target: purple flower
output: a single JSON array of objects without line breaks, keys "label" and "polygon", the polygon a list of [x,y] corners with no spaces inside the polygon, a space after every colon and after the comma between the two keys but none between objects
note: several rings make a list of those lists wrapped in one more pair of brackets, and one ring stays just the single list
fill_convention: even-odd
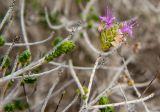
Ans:
[{"label": "purple flower", "polygon": [[106,23],[107,27],[111,27],[113,23],[116,18],[112,15],[112,11],[108,8],[107,8],[105,16],[99,16],[100,20]]},{"label": "purple flower", "polygon": [[130,37],[133,37],[133,28],[137,25],[136,20],[136,18],[131,19],[130,21],[126,21],[121,24],[123,24],[121,29],[119,30],[123,33],[125,33],[129,34]]}]

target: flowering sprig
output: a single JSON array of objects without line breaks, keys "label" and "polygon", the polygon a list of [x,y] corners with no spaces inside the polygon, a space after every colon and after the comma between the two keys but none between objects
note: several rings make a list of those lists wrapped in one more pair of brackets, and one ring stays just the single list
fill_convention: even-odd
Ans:
[{"label": "flowering sprig", "polygon": [[115,16],[114,17],[110,9],[107,9],[106,15],[104,16],[100,16],[99,18],[101,22],[98,28],[99,33],[100,31],[101,43],[101,47],[103,51],[105,51],[109,50],[109,48],[113,46],[117,46],[122,43],[125,42],[126,42],[128,34],[131,38],[133,35],[133,29],[136,25],[136,20],[135,18],[128,21],[121,22],[117,21],[115,20],[117,20]]},{"label": "flowering sprig", "polygon": [[66,41],[64,42],[50,53],[49,54],[45,56],[45,60],[48,62],[52,61],[53,59],[58,57],[62,55],[63,54],[69,53],[70,52],[75,48],[75,44],[71,41]]}]

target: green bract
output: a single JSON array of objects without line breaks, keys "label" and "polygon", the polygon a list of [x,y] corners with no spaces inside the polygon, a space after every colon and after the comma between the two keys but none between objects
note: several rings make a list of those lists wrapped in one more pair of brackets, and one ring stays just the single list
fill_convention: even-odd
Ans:
[{"label": "green bract", "polygon": [[69,53],[70,52],[75,48],[75,44],[71,41],[66,41],[62,43],[61,42],[61,46],[60,44],[57,48],[54,48],[56,49],[52,51],[52,52],[45,56],[45,60],[48,62],[52,61],[53,59],[58,57],[62,55],[63,54]]},{"label": "green bract", "polygon": [[107,51],[112,45],[111,43],[113,42],[117,34],[118,30],[120,26],[118,24],[114,24],[111,28],[104,30],[100,33],[101,43],[101,47],[103,51]]},{"label": "green bract", "polygon": [[5,40],[3,36],[0,36],[0,46],[3,46],[5,44]]},{"label": "green bract", "polygon": [[64,39],[62,37],[58,37],[52,42],[52,46],[55,46],[59,44],[57,43],[59,43]]},{"label": "green bract", "polygon": [[[104,96],[102,96],[99,100],[98,102],[100,106],[101,105],[109,104],[109,100],[108,97]],[[100,112],[114,112],[114,108],[112,107],[108,107],[100,109]]]},{"label": "green bract", "polygon": [[31,58],[31,53],[27,50],[23,52],[20,54],[20,55],[18,59],[21,64],[23,64],[29,62]]},{"label": "green bract", "polygon": [[[11,59],[7,56],[1,58],[0,63],[3,64],[2,67],[4,69],[9,67],[11,63]],[[5,61],[5,62],[4,63],[4,61]]]}]

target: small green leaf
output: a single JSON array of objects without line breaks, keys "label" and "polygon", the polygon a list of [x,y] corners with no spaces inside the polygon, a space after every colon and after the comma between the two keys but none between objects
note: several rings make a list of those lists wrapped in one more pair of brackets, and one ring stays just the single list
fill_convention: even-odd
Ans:
[{"label": "small green leaf", "polygon": [[31,84],[35,83],[37,81],[37,77],[33,76],[29,76],[27,77],[26,77],[23,79],[24,83]]},{"label": "small green leaf", "polygon": [[8,84],[8,88],[12,87],[14,83],[13,79],[12,81],[11,79]]},{"label": "small green leaf", "polygon": [[[85,86],[83,86],[84,93],[87,94],[88,92],[88,88]],[[78,95],[80,94],[80,90],[78,89],[76,89],[77,96]]]},{"label": "small green leaf", "polygon": [[18,59],[21,64],[24,64],[29,62],[31,58],[31,54],[27,49],[26,51],[22,52],[19,57]]},{"label": "small green leaf", "polygon": [[88,23],[87,27],[90,29],[93,27],[93,21],[91,19]]},{"label": "small green leaf", "polygon": [[[104,96],[102,96],[99,100],[98,102],[100,106],[101,105],[109,104],[109,100],[108,97]],[[100,109],[100,112],[114,112],[114,108],[110,106],[111,107],[108,107]]]},{"label": "small green leaf", "polygon": [[[3,69],[5,69],[9,67],[11,63],[11,59],[7,56],[3,57],[0,59],[0,64],[4,64],[2,66]],[[4,63],[4,61],[5,61],[5,62]]]},{"label": "small green leaf", "polygon": [[13,102],[9,103],[7,103],[3,108],[4,111],[7,112],[14,112],[15,106]]},{"label": "small green leaf", "polygon": [[105,96],[102,96],[99,100],[99,105],[104,105],[109,103],[109,99]]},{"label": "small green leaf", "polygon": [[62,37],[59,37],[55,38],[56,39],[52,42],[52,46],[55,46],[59,44],[57,43],[59,43],[64,39]]},{"label": "small green leaf", "polygon": [[[81,99],[84,100],[87,98],[86,94],[88,93],[88,89],[85,85],[84,87],[83,85],[84,95],[81,96]],[[80,90],[78,88],[76,91],[77,96],[78,95],[80,95]]]},{"label": "small green leaf", "polygon": [[28,108],[29,106],[29,104],[25,101],[27,100],[14,100],[14,101],[7,103],[3,108],[4,111],[7,112],[15,112],[24,110]]},{"label": "small green leaf", "polygon": [[50,20],[52,24],[60,24],[61,23],[59,18],[60,14],[61,13],[57,12],[51,15],[49,15]]},{"label": "small green leaf", "polygon": [[82,32],[79,33],[80,37],[81,38],[85,37],[84,36]]},{"label": "small green leaf", "polygon": [[82,100],[86,100],[87,96],[85,95],[83,95],[81,96]]},{"label": "small green leaf", "polygon": [[4,45],[5,43],[5,38],[2,36],[0,36],[0,47]]},{"label": "small green leaf", "polygon": [[89,2],[91,0],[76,0],[76,3],[79,4],[83,3],[84,2]]},{"label": "small green leaf", "polygon": [[78,89],[76,89],[76,94],[79,95],[80,95],[80,90]]},{"label": "small green leaf", "polygon": [[27,100],[16,100],[12,103],[14,103],[14,106],[16,110],[21,110],[21,111],[26,109],[30,106],[29,105],[26,101]]},{"label": "small green leaf", "polygon": [[83,86],[84,93],[87,94],[88,92],[88,88],[85,86]]}]

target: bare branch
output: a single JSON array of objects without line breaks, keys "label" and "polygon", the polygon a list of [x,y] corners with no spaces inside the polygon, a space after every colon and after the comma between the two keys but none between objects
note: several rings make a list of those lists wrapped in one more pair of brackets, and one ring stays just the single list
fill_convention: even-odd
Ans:
[{"label": "bare branch", "polygon": [[59,81],[59,77],[58,76],[52,85],[48,93],[48,94],[45,99],[44,103],[42,107],[41,112],[44,112],[45,109],[49,99],[50,99],[50,97],[55,87]]},{"label": "bare branch", "polygon": [[[52,32],[50,36],[48,38],[41,41],[34,42],[30,43],[15,43],[14,46],[17,47],[28,46],[39,45],[44,43],[52,39],[52,38],[54,34],[54,32]],[[5,43],[6,46],[8,46],[12,45],[12,43]]]},{"label": "bare branch", "polygon": [[21,4],[20,2],[21,7],[20,14],[21,26],[24,39],[24,42],[25,40],[27,50],[30,51],[30,46],[26,44],[28,44],[28,39],[25,25],[24,18],[24,14],[25,4],[25,0],[21,0]]},{"label": "bare branch", "polygon": [[101,58],[101,57],[102,56],[98,57],[95,63],[94,68],[92,71],[89,82],[88,89],[88,93],[86,95],[86,100],[85,101],[87,105],[88,101],[91,90],[92,85],[95,73],[99,62]]},{"label": "bare branch", "polygon": [[137,103],[148,100],[149,99],[153,97],[155,95],[153,93],[151,94],[146,97],[139,99],[128,101],[126,103],[126,101],[118,103],[115,103],[103,105],[89,106],[88,109],[95,109],[99,108],[100,110],[100,108],[111,107],[109,106],[114,107],[124,105],[127,103],[128,104],[133,104]]},{"label": "bare branch", "polygon": [[73,61],[69,60],[69,63],[71,74],[77,85],[81,93],[81,95],[84,95],[85,94],[81,83],[80,82],[73,68],[72,62]]}]

